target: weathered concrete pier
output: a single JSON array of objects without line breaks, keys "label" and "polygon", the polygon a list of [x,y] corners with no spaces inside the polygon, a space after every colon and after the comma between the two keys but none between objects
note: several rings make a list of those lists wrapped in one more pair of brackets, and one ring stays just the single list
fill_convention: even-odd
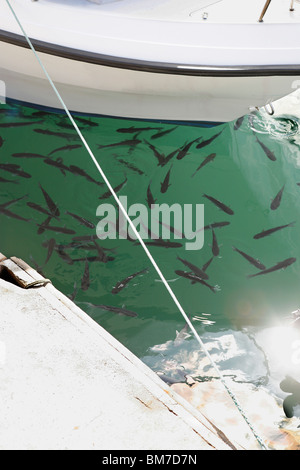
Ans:
[{"label": "weathered concrete pier", "polygon": [[86,314],[29,266],[17,258],[7,259],[0,253],[0,394],[1,398],[0,449],[5,450],[166,450],[230,450],[234,448],[225,435],[187,402],[168,387],[158,376]]}]

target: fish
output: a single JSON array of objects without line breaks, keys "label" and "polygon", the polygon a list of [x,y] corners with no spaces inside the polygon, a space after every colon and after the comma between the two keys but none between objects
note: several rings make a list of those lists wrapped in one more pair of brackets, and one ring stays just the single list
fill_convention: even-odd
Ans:
[{"label": "fish", "polygon": [[248,278],[258,277],[256,276],[267,274],[278,271],[279,270],[285,269],[293,264],[297,261],[297,259],[292,257],[280,262],[279,262],[274,266],[268,269],[263,270],[258,273],[250,275],[249,274]]},{"label": "fish", "polygon": [[234,215],[234,211],[226,205],[220,201],[211,196],[204,194],[203,193],[203,197],[204,197],[209,200],[214,204],[220,209],[224,212],[228,214],[229,215]]},{"label": "fish", "polygon": [[32,176],[24,171],[22,169],[20,166],[12,164],[0,164],[0,169],[11,173],[18,176],[28,179],[30,179]]},{"label": "fish", "polygon": [[[75,120],[81,124],[90,127],[98,127],[99,125],[99,124],[95,122],[90,120],[91,119],[86,119],[81,117],[75,116]],[[69,125],[73,127],[73,124],[71,124]]]},{"label": "fish", "polygon": [[270,207],[272,211],[273,210],[277,210],[280,205],[282,199],[283,193],[285,186],[286,185],[284,185],[275,197],[272,202]]},{"label": "fish", "polygon": [[93,305],[93,307],[97,308],[111,312],[121,315],[127,316],[130,317],[137,317],[138,315],[138,314],[129,310],[122,308],[104,305]]},{"label": "fish", "polygon": [[193,174],[192,177],[194,177],[198,171],[202,168],[207,164],[215,159],[216,155],[216,153],[211,153],[213,154],[208,155],[205,159],[196,170]]},{"label": "fish", "polygon": [[204,280],[200,278],[194,274],[179,270],[176,270],[175,273],[180,276],[184,278],[191,280],[189,281],[194,281],[203,285],[204,285],[209,288],[212,292],[216,293],[216,291],[215,287],[210,285]]},{"label": "fish", "polygon": [[94,229],[95,227],[95,225],[91,222],[82,217],[72,213],[68,211],[66,211],[66,214],[70,215],[72,217],[76,220],[82,225],[87,227],[88,228]]},{"label": "fish", "polygon": [[76,174],[77,175],[82,176],[88,180],[88,181],[98,185],[99,186],[103,186],[104,184],[103,182],[99,182],[97,181],[86,173],[84,170],[74,165],[71,165],[68,169],[72,174]]},{"label": "fish", "polygon": [[217,240],[214,229],[212,229],[212,239],[213,237],[212,244],[212,252],[215,257],[217,257],[218,256],[220,252]]},{"label": "fish", "polygon": [[144,172],[131,163],[128,162],[123,159],[118,159],[119,162],[123,164],[128,168],[137,173],[140,175],[144,175]]},{"label": "fish", "polygon": [[0,123],[0,128],[6,128],[21,127],[33,125],[37,124],[41,124],[44,122],[42,121],[37,121],[33,122],[29,121],[31,122],[18,122],[4,123]]},{"label": "fish", "polygon": [[171,185],[170,184],[170,176],[172,168],[173,167],[171,167],[166,176],[164,180],[161,184],[161,193],[166,193],[166,192]]},{"label": "fish", "polygon": [[51,156],[58,152],[61,152],[75,150],[83,147],[80,145],[66,145],[68,146],[61,147],[54,150],[47,155],[50,156]]},{"label": "fish", "polygon": [[29,196],[26,195],[21,197],[10,201],[2,204],[1,203],[0,208],[5,209],[18,202],[26,198],[27,197]]},{"label": "fish", "polygon": [[87,241],[91,241],[99,239],[97,238],[99,237],[95,234],[96,235],[86,235],[74,237],[71,239],[76,242]]},{"label": "fish", "polygon": [[122,289],[126,287],[129,282],[136,277],[149,271],[147,270],[149,269],[145,269],[143,270],[132,274],[123,280],[117,283],[116,286],[114,286],[111,292],[113,294],[118,294]]},{"label": "fish", "polygon": [[13,218],[17,220],[20,220],[25,222],[29,222],[30,220],[31,219],[27,219],[14,213],[13,213],[5,208],[0,207],[0,213],[7,216],[8,217]]},{"label": "fish", "polygon": [[12,157],[17,158],[36,158],[45,159],[45,156],[41,155],[42,154],[28,153],[16,153],[12,154]]},{"label": "fish", "polygon": [[183,259],[179,257],[176,258],[180,261],[186,266],[197,276],[202,279],[207,280],[209,279],[209,277],[204,271],[188,261]]},{"label": "fish", "polygon": [[169,134],[175,130],[176,130],[178,126],[175,126],[175,127],[165,130],[162,131],[155,134],[151,136],[151,140],[157,139]]},{"label": "fish", "polygon": [[162,167],[168,164],[173,157],[178,153],[178,149],[176,149],[166,156],[165,156],[164,160],[160,166],[162,166]]},{"label": "fish", "polygon": [[256,140],[259,144],[268,158],[272,161],[276,161],[277,159],[275,155],[263,142],[259,140],[257,136],[256,135]]},{"label": "fish", "polygon": [[84,273],[82,278],[81,281],[81,288],[83,291],[87,291],[89,289],[90,285],[90,279],[89,264],[87,260],[86,260]]},{"label": "fish", "polygon": [[[115,193],[117,194],[120,190],[121,191],[126,184],[128,180],[126,176],[125,179],[121,184],[120,184],[114,188],[113,188]],[[109,190],[101,196],[100,195],[99,199],[106,199],[112,196],[112,194],[110,190]]]},{"label": "fish", "polygon": [[36,224],[42,231],[42,232],[39,232],[39,234],[43,233],[44,232],[43,231],[48,230],[68,235],[74,235],[76,232],[73,230],[62,227],[50,226],[49,223],[52,217],[50,218],[48,218],[44,223],[40,224]]},{"label": "fish", "polygon": [[66,172],[70,171],[68,167],[63,164],[63,160],[61,158],[54,160],[53,160],[50,158],[46,158],[44,161],[44,163],[50,166],[52,166],[59,169],[64,176],[66,176]]},{"label": "fish", "polygon": [[199,143],[196,147],[198,149],[202,148],[210,144],[211,143],[222,134],[223,130],[220,131],[220,132],[214,135],[210,138],[206,140]]},{"label": "fish", "polygon": [[39,183],[39,186],[43,194],[44,198],[52,216],[57,217],[61,216],[60,215],[60,211],[56,204],[53,201],[49,195],[43,188]]},{"label": "fish", "polygon": [[51,216],[49,216],[42,224],[36,225],[39,227],[38,230],[38,235],[40,235],[45,232],[51,221],[53,217]]},{"label": "fish", "polygon": [[296,222],[292,222],[292,223],[280,226],[266,230],[263,231],[253,236],[255,237],[252,238],[256,239],[260,239],[273,234],[280,230],[285,229],[283,228],[293,227]]},{"label": "fish", "polygon": [[31,202],[29,202],[28,201],[27,206],[37,211],[46,215],[52,219],[53,218],[59,220],[59,217],[49,213],[48,211],[39,205],[35,203]]},{"label": "fish", "polygon": [[0,183],[6,183],[19,184],[19,182],[11,180],[8,180],[4,178],[0,177]]},{"label": "fish", "polygon": [[266,268],[257,258],[253,258],[253,257],[249,255],[244,252],[233,246],[232,248],[233,250],[241,255],[254,266],[258,269],[261,270],[265,270]]},{"label": "fish", "polygon": [[128,128],[121,128],[117,129],[117,132],[120,133],[137,133],[145,131],[159,131],[163,128],[159,127],[143,127],[139,128],[132,126]]},{"label": "fish", "polygon": [[244,120],[245,116],[242,116],[240,117],[235,121],[234,128],[235,131],[239,129],[241,126]]},{"label": "fish", "polygon": [[4,140],[1,136],[0,138],[0,149],[2,147],[4,143]]},{"label": "fish", "polygon": [[152,151],[158,162],[158,166],[162,166],[164,162],[165,158],[165,155],[157,150],[155,146],[148,142],[149,141],[144,140],[144,141]]},{"label": "fish", "polygon": [[44,264],[46,265],[49,261],[50,260],[52,255],[54,251],[54,249],[56,245],[56,240],[52,238],[48,241],[43,243],[42,246],[48,248],[47,256]]},{"label": "fish", "polygon": [[66,253],[61,245],[59,245],[55,247],[56,252],[57,252],[61,259],[67,263],[67,264],[72,265],[74,264],[74,262],[68,254]]},{"label": "fish", "polygon": [[34,129],[34,133],[35,132],[39,134],[50,136],[62,138],[68,140],[80,140],[80,139],[79,135],[75,134],[65,133],[55,132],[47,130],[41,129]]},{"label": "fish", "polygon": [[203,265],[202,270],[203,272],[207,272],[206,271],[212,262],[214,258],[215,257],[212,257]]},{"label": "fish", "polygon": [[140,143],[142,143],[142,141],[136,138],[132,138],[134,139],[130,139],[115,143],[104,145],[98,145],[98,149],[111,148],[122,146],[127,146],[132,147],[137,145]]},{"label": "fish", "polygon": [[210,224],[206,225],[204,228],[204,230],[211,229],[219,228],[230,225],[230,222],[226,221],[222,222],[217,222]]},{"label": "fish", "polygon": [[200,138],[196,138],[196,139],[186,144],[180,148],[177,156],[177,160],[181,160],[186,156],[187,156],[190,149],[195,142],[199,141]]},{"label": "fish", "polygon": [[147,197],[146,202],[147,202],[150,209],[153,204],[154,206],[156,202],[156,198],[155,200],[152,194],[150,186],[151,184],[151,181],[147,189]]},{"label": "fish", "polygon": [[168,248],[179,248],[183,246],[182,243],[169,241],[166,241],[162,239],[157,239],[159,240],[155,240],[148,242],[146,242],[146,245],[159,247]]}]

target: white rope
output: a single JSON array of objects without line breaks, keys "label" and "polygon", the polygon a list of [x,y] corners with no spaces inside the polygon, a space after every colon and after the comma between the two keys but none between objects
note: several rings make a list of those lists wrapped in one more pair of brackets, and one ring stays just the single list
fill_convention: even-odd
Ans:
[{"label": "white rope", "polygon": [[58,91],[49,74],[38,55],[33,45],[11,5],[9,0],[6,1],[9,7],[22,32],[41,67],[52,88],[80,138],[96,167],[106,184],[127,221],[136,237],[140,243],[149,259],[163,283],[170,295],[201,347],[231,398],[249,427],[263,450],[268,450],[262,439],[252,425],[235,396],[228,386],[224,377],[211,356],[190,320],[164,276],[133,223],[114,190],[85,139],[71,114]]}]

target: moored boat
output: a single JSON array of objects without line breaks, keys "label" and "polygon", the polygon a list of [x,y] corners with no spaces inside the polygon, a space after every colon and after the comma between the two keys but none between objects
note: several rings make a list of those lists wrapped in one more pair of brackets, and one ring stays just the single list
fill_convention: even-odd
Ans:
[{"label": "moored boat", "polygon": [[[155,120],[208,122],[212,124],[230,121],[293,92],[300,77],[299,48],[300,5],[293,1],[274,0],[265,2],[261,0],[166,0],[56,0],[11,0],[11,4],[46,68],[70,110],[82,113]],[[0,79],[5,83],[7,97],[24,102],[54,108],[61,107],[44,74],[20,29],[7,3],[3,2],[0,20]]]}]

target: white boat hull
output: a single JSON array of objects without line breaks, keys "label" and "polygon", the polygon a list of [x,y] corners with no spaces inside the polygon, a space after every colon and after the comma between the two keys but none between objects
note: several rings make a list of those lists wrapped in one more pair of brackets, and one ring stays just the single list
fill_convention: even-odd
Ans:
[{"label": "white boat hull", "polygon": [[[204,24],[190,15],[181,23],[173,21],[160,23],[165,32],[155,30],[155,38],[150,42],[151,29],[157,21],[126,15],[118,16],[118,6],[110,7],[117,10],[102,11],[100,6],[77,0],[77,11],[68,0],[62,0],[63,6],[43,0],[36,3],[14,0],[13,3],[43,63],[69,109],[74,112],[131,118],[176,121],[202,121],[216,123],[230,121],[248,113],[255,107],[261,107],[293,92],[294,83],[299,81],[300,67],[292,57],[299,57],[299,48],[295,41],[298,36],[298,23],[289,25],[291,44],[285,39],[282,55],[278,65],[272,65],[279,49],[279,43],[274,44],[276,33],[284,31],[282,23],[276,28],[274,24],[266,25],[272,40],[272,49],[265,41],[261,48],[256,47],[263,39],[261,26],[257,24],[244,24],[246,36],[251,30],[257,36],[250,48],[246,37],[241,38],[242,24]],[[0,80],[5,81],[7,97],[20,101],[58,109],[61,106],[39,64],[6,8],[0,23]],[[100,24],[89,36],[88,26],[78,23],[81,15],[86,14],[93,28],[93,19]],[[190,42],[176,43],[176,27],[182,28],[182,32],[190,33]],[[72,25],[79,28],[73,36],[63,34],[67,16]],[[221,40],[226,31],[233,31],[224,48]],[[53,27],[54,18],[47,20],[47,15],[53,15],[61,6],[61,14],[57,16]],[[30,21],[36,14],[36,24]],[[230,65],[230,53],[235,65]],[[112,5],[126,4],[125,0]],[[194,65],[204,63],[210,60],[209,65]],[[119,31],[123,20],[124,30]],[[248,54],[248,60],[243,56],[243,52]],[[85,10],[85,4],[93,8]],[[221,34],[216,38],[218,28]],[[78,50],[79,43],[84,45]],[[241,39],[241,48],[237,43]],[[257,59],[255,64],[255,50]]]}]

